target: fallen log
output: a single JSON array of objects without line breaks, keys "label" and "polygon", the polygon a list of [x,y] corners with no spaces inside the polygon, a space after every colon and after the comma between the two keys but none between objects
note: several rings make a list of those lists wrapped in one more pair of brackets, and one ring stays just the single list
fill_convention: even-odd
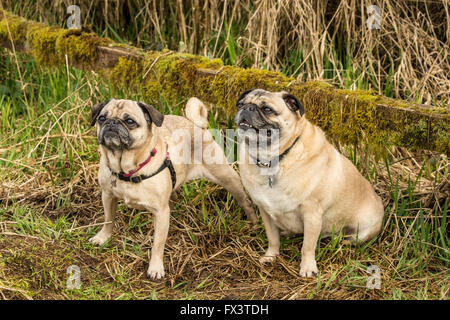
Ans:
[{"label": "fallen log", "polygon": [[219,106],[224,112],[225,117],[231,117],[235,111],[235,100],[240,93],[249,88],[263,88],[267,90],[285,90],[297,96],[305,107],[307,118],[325,130],[329,137],[345,143],[366,143],[375,150],[380,150],[386,146],[397,145],[413,150],[431,150],[450,155],[450,112],[449,108],[427,106],[385,97],[372,91],[339,89],[320,81],[301,82],[272,71],[225,66],[220,59],[209,59],[205,57],[165,50],[161,51],[145,51],[138,48],[116,43],[110,39],[98,37],[95,33],[83,30],[63,29],[25,19],[0,9],[0,45],[11,50],[32,55],[37,63],[47,66],[58,66],[66,63],[66,57],[70,65],[87,70],[96,70],[109,79],[114,85],[132,87],[143,91],[148,102],[158,104],[162,98],[171,104],[195,95],[206,102]]}]

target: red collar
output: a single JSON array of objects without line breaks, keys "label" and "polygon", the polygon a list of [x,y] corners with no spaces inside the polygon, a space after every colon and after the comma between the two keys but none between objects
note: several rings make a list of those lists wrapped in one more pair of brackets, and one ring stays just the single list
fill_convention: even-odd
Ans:
[{"label": "red collar", "polygon": [[141,169],[147,164],[149,163],[152,158],[153,157],[155,156],[157,152],[156,148],[154,148],[151,152],[149,156],[145,161],[140,164],[139,165],[137,169],[130,171],[127,173],[123,173],[124,178],[125,177],[129,177],[136,173],[137,172]]}]

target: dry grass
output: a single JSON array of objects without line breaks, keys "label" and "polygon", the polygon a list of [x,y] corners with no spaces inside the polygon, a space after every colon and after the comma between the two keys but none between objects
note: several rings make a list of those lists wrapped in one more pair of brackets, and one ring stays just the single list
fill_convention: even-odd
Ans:
[{"label": "dry grass", "polygon": [[[224,59],[227,63],[281,71],[303,80],[316,79],[326,79],[340,87],[367,89],[373,89],[384,95],[447,107],[450,101],[450,46],[450,9],[448,1],[408,0],[395,1],[367,0],[363,1],[347,0],[318,1],[314,0],[259,0],[249,1],[227,0],[223,1],[209,0],[123,1],[119,0],[91,1],[86,0],[32,1],[1,0],[3,7],[12,9],[20,15],[62,25],[67,18],[66,7],[75,3],[80,4],[83,24],[91,25],[98,33],[123,41],[130,41],[139,46],[155,49],[170,48]],[[380,30],[370,30],[366,25],[369,15],[366,8],[370,5],[379,5],[381,12]]]},{"label": "dry grass", "polygon": [[[256,1],[255,10],[246,27],[246,35],[240,38],[246,53],[252,57],[254,66],[263,65],[273,69],[282,70],[290,53],[298,51],[303,59],[294,72],[299,79],[324,79],[327,73],[333,73],[332,81],[342,87],[356,88],[364,84],[368,88],[375,88],[381,93],[389,93],[391,89],[394,96],[430,104],[436,101],[449,102],[450,82],[448,76],[450,70],[448,37],[450,16],[448,2],[402,1],[276,1]],[[366,27],[368,16],[366,9],[370,5],[378,5],[381,10],[380,30],[372,30]]]},{"label": "dry grass", "polygon": [[[416,231],[410,221],[420,219],[414,208],[401,216],[393,203],[400,203],[399,198],[409,196],[400,192],[395,200],[388,193],[392,188],[384,165],[377,166],[375,187],[386,205],[386,217],[383,231],[373,244],[362,247],[350,247],[338,241],[322,240],[318,251],[320,279],[306,279],[298,277],[302,237],[284,238],[281,256],[273,266],[261,266],[258,261],[267,244],[262,226],[255,229],[240,218],[238,207],[221,188],[211,184],[192,183],[187,186],[189,195],[182,189],[171,198],[172,219],[165,252],[166,278],[163,282],[151,282],[145,278],[153,228],[151,214],[121,207],[112,241],[100,249],[88,244],[87,240],[103,220],[99,189],[95,180],[97,164],[85,167],[85,173],[63,185],[52,185],[45,173],[20,176],[27,184],[3,184],[0,196],[5,228],[0,238],[0,255],[5,265],[0,274],[0,292],[6,299],[17,298],[51,299],[62,298],[135,298],[182,299],[187,298],[210,299],[301,299],[305,298],[326,299],[444,298],[448,296],[447,267],[436,259],[435,249],[448,252],[448,248],[437,248],[431,243],[425,243],[424,256],[415,256],[410,248],[417,246]],[[436,184],[432,179],[421,177],[414,194],[424,208],[425,223],[439,218],[433,208],[442,206],[450,190],[448,178]],[[417,156],[404,160],[403,155],[398,153],[397,162],[389,168],[391,179],[399,179],[399,191],[409,190],[404,176],[414,179],[420,170],[421,164]],[[80,266],[82,273],[82,288],[79,292],[66,289],[67,267],[73,264]],[[379,265],[382,271],[382,290],[369,290],[365,288],[368,275],[365,268],[372,264]],[[448,159],[436,157],[439,166],[448,166]],[[22,216],[17,214],[17,208],[25,208]],[[222,208],[219,215],[216,206]]]}]

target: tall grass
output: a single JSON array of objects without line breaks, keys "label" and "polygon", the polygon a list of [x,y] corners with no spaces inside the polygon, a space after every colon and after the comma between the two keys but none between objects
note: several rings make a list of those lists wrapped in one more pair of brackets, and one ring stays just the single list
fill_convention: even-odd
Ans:
[{"label": "tall grass", "polygon": [[[301,80],[324,79],[340,87],[370,89],[389,96],[445,107],[450,103],[450,62],[448,58],[450,51],[450,9],[448,1],[372,0],[357,1],[351,0],[332,0],[328,1],[306,0],[177,0],[151,1],[137,0],[131,1],[111,0],[99,1],[77,0],[1,0],[0,5],[27,18],[45,21],[62,26],[68,17],[66,7],[75,3],[81,7],[82,23],[88,25],[101,35],[120,41],[124,39],[135,45],[151,49],[167,48],[224,59],[226,63],[246,67],[265,68],[284,72]],[[378,5],[381,12],[380,30],[370,30],[366,24],[369,17],[367,10],[368,5]]]}]

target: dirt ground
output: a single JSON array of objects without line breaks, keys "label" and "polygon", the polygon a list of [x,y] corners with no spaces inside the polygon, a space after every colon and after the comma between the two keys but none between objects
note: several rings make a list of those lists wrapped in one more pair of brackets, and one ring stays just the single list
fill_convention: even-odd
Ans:
[{"label": "dirt ground", "polygon": [[[382,194],[386,207],[386,216],[383,230],[373,242],[357,246],[344,245],[339,239],[321,239],[317,254],[318,266],[321,272],[318,278],[306,279],[298,276],[302,236],[283,237],[281,255],[273,265],[261,265],[257,260],[268,245],[262,224],[254,228],[241,216],[240,209],[223,189],[215,185],[199,181],[190,183],[171,197],[172,218],[164,258],[166,278],[160,281],[149,281],[145,276],[152,242],[153,222],[150,214],[120,206],[112,240],[100,248],[88,243],[88,238],[94,234],[103,220],[99,188],[95,182],[96,165],[91,165],[84,179],[77,176],[66,186],[53,187],[36,176],[19,192],[16,186],[13,198],[9,189],[3,185],[1,197],[3,228],[0,238],[0,296],[5,299],[350,299],[445,298],[448,293],[448,268],[428,251],[416,257],[407,247],[416,240],[412,233],[399,232],[403,219],[395,218],[388,194]],[[366,271],[369,265],[378,265],[381,271],[381,289],[373,290],[366,287],[370,274]],[[71,265],[79,266],[81,273],[81,289],[67,289],[68,269]],[[383,187],[384,182],[380,180],[377,187]]]}]

